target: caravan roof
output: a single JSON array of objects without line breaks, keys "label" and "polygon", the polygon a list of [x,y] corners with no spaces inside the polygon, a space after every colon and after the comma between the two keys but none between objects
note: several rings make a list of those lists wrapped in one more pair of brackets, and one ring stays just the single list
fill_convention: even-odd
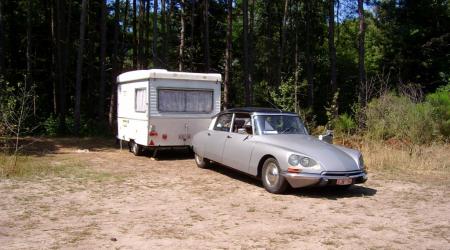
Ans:
[{"label": "caravan roof", "polygon": [[214,81],[221,82],[221,74],[203,73],[177,72],[173,72],[162,69],[152,69],[150,70],[140,70],[132,71],[121,74],[117,77],[117,82],[122,83],[152,78],[157,79],[176,79],[184,80],[207,81]]}]

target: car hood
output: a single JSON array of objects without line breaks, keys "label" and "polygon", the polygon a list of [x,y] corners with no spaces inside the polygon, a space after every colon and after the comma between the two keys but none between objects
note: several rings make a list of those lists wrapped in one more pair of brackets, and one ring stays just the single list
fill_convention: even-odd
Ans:
[{"label": "car hood", "polygon": [[280,134],[278,135],[269,135],[261,136],[262,142],[278,147],[282,147],[289,151],[296,152],[312,158],[321,164],[322,168],[326,171],[349,171],[360,170],[357,161],[360,152],[340,146],[336,146],[322,141],[312,136],[307,135],[287,134]]}]

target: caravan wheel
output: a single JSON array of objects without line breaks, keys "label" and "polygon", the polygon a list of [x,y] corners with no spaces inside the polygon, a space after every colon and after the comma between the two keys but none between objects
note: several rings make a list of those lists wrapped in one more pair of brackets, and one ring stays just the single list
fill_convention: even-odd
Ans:
[{"label": "caravan wheel", "polygon": [[136,156],[140,156],[142,153],[142,146],[138,144],[133,141],[129,143],[131,143],[131,152]]}]

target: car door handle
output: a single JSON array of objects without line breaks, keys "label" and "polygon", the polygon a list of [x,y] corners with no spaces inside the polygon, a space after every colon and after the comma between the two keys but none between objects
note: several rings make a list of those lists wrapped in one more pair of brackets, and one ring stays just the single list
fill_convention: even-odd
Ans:
[{"label": "car door handle", "polygon": [[211,133],[208,132],[207,135],[210,136],[211,136]]},{"label": "car door handle", "polygon": [[227,138],[233,138],[229,135],[227,135]]}]

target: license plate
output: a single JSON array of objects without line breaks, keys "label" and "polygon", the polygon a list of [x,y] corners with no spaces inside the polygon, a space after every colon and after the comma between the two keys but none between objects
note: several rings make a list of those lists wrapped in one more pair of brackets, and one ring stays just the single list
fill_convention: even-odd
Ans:
[{"label": "license plate", "polygon": [[348,178],[344,179],[337,179],[336,181],[336,185],[348,185],[352,184],[352,180],[351,178]]}]

